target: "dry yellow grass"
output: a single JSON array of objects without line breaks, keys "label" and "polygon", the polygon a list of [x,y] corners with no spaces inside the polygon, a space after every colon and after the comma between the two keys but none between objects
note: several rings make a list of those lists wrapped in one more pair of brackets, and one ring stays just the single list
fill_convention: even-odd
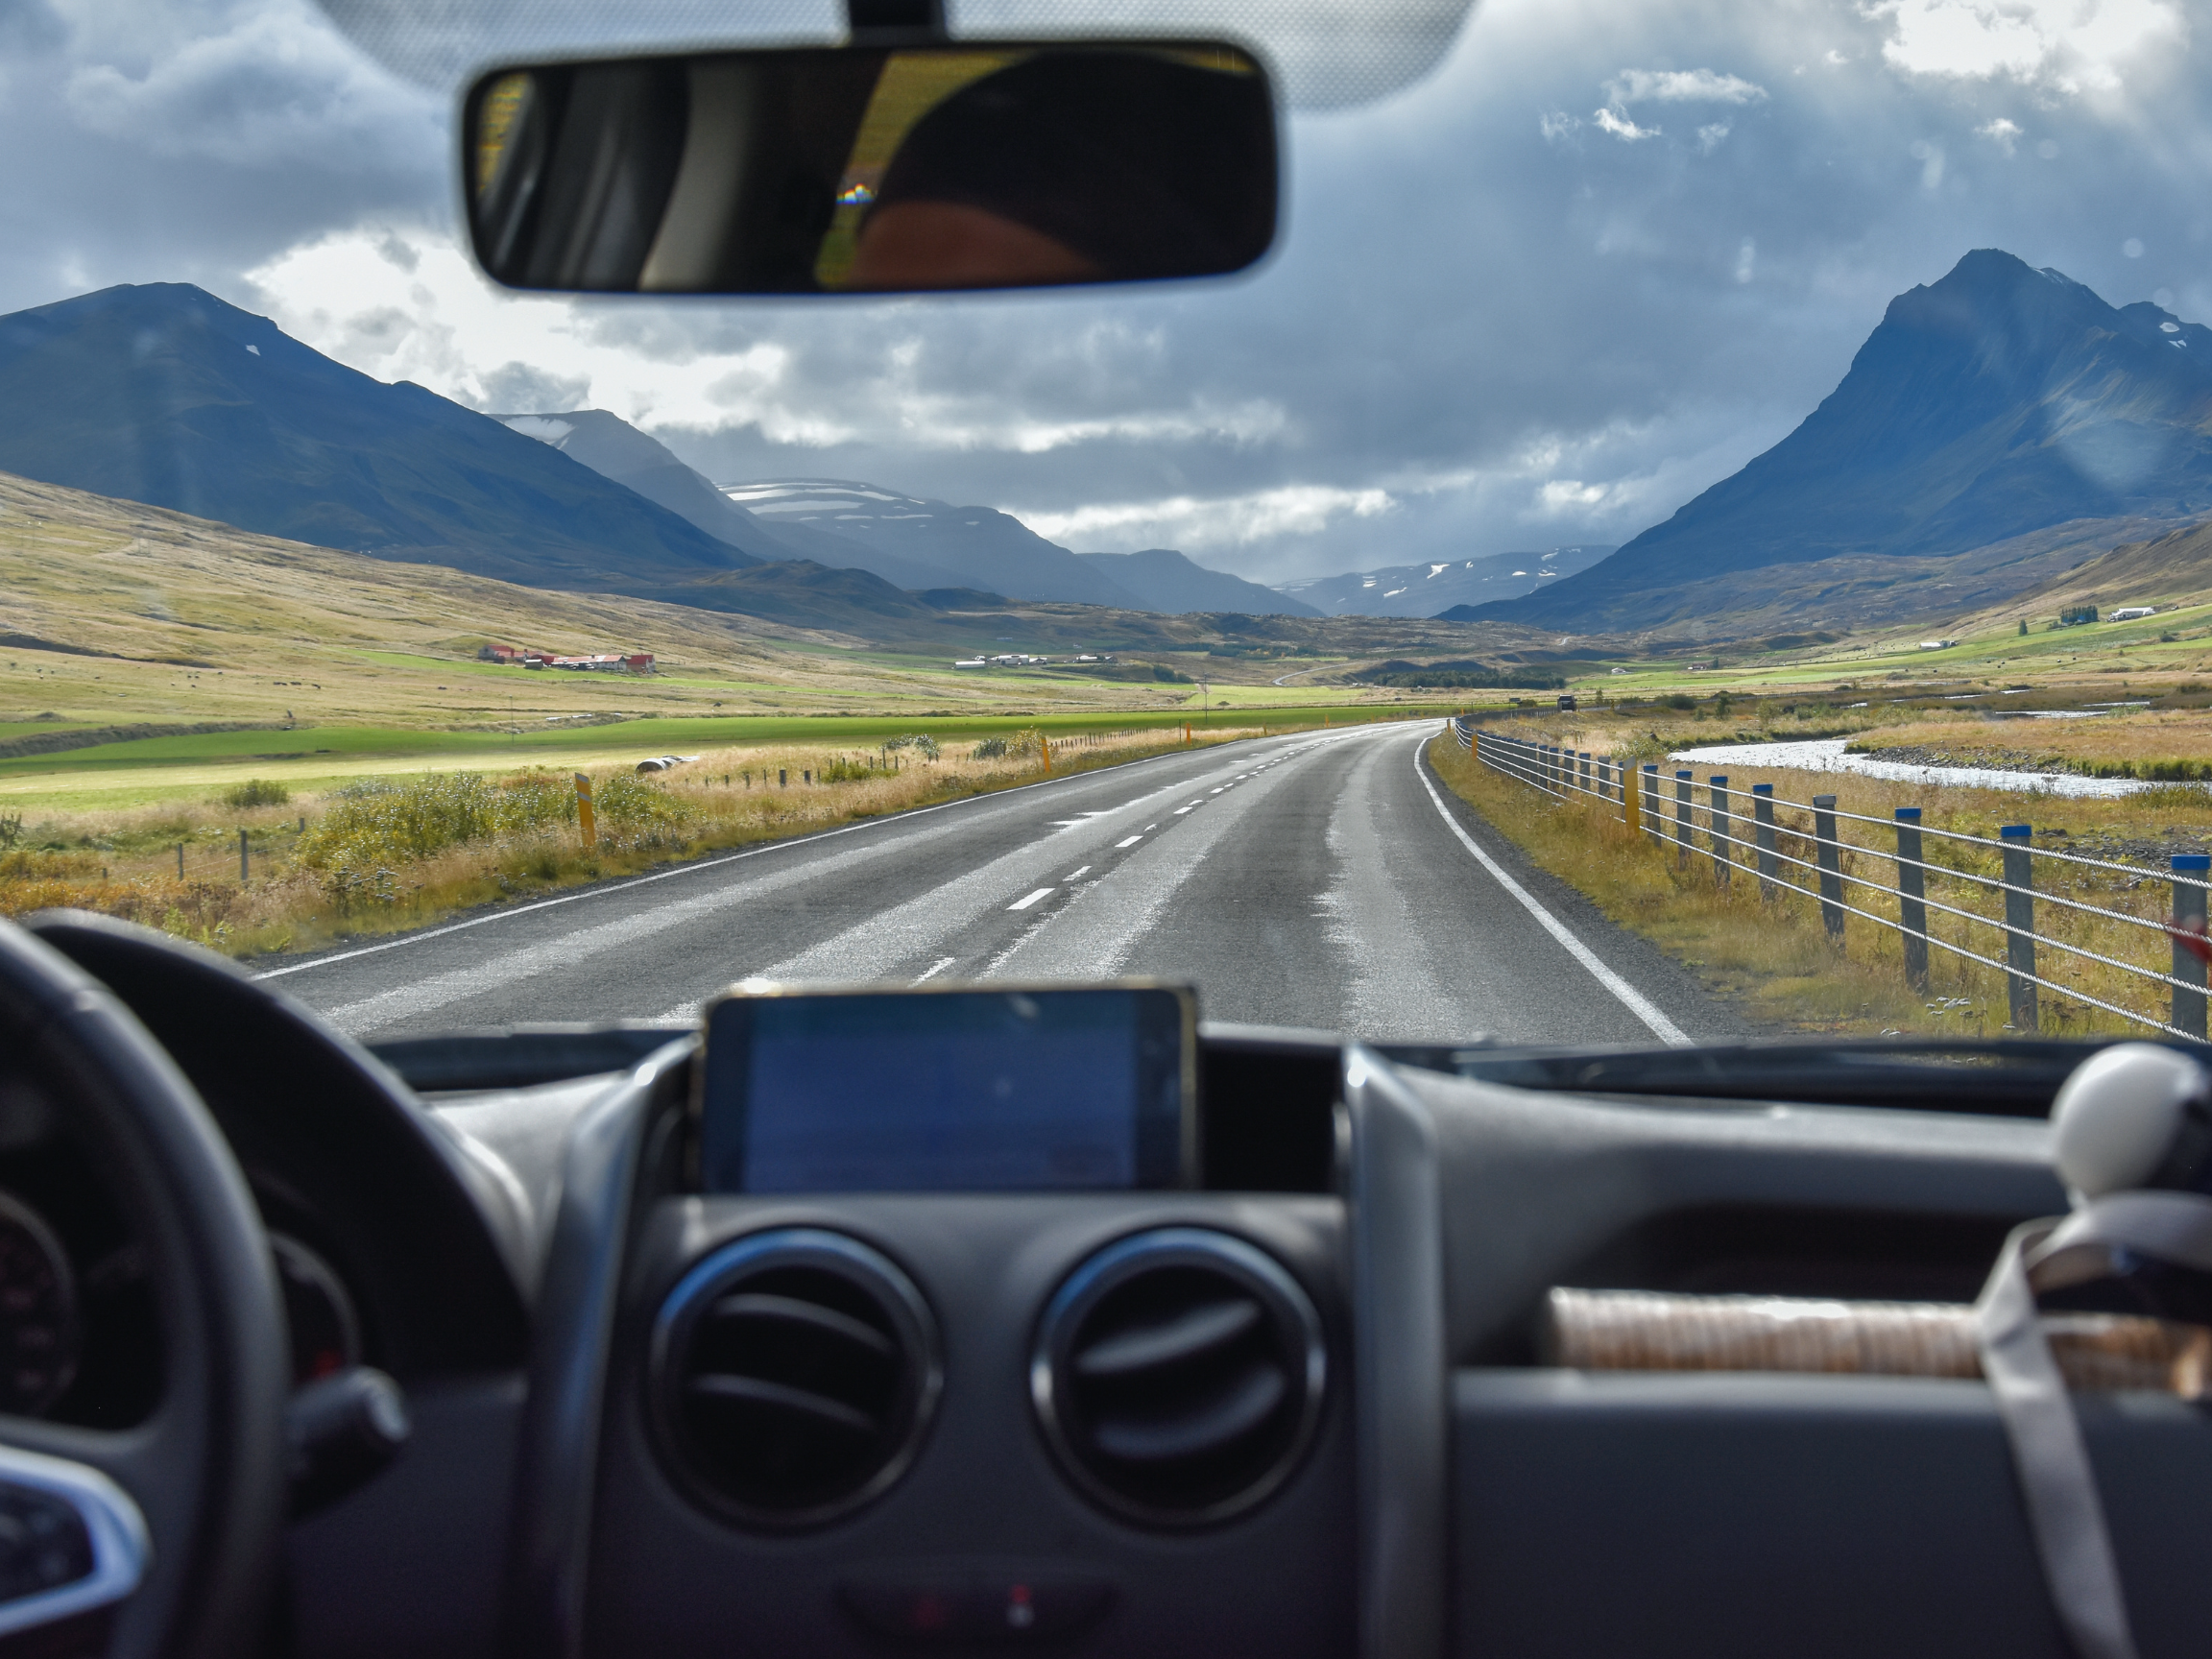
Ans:
[{"label": "dry yellow grass", "polygon": [[[1925,994],[1906,984],[1901,934],[1875,921],[1849,915],[1841,952],[1828,945],[1815,897],[1794,887],[1764,902],[1755,876],[1739,866],[1726,888],[1717,885],[1709,837],[1710,767],[1695,767],[1692,856],[1629,832],[1611,805],[1563,803],[1479,765],[1447,737],[1430,750],[1442,778],[1545,868],[1589,895],[1611,919],[1648,936],[1765,1023],[1865,1036],[1895,1032],[1978,1037],[2008,1035],[2008,984],[2004,973],[1935,948]],[[2160,927],[2169,910],[2168,853],[2198,850],[2212,839],[2212,796],[2196,789],[2156,790],[2121,801],[2080,801],[1986,790],[1936,789],[1842,776],[1729,766],[1731,790],[1771,781],[1779,800],[1806,804],[1815,792],[1837,795],[1839,809],[1880,822],[1840,822],[1839,839],[1863,848],[1841,853],[1845,902],[1890,921],[1898,916],[1891,815],[1898,805],[1921,805],[1924,829],[1993,836],[2001,824],[2031,823],[2036,845],[2127,864],[2125,872],[2035,859],[2037,891],[2122,912],[2135,924],[2081,914],[2044,898],[2036,902],[2035,930],[2047,938],[2162,974],[2171,969],[2172,944]],[[2062,989],[2038,989],[2041,1034],[2146,1033],[2148,1026],[2096,1007],[2090,998],[2163,1021],[2171,1008],[2168,987],[2047,944],[2038,947],[2038,974]],[[2003,914],[2000,893],[1937,874],[1946,870],[1995,879],[2002,871],[1997,851],[1925,834],[1931,935],[1991,958],[2006,954],[2000,929],[1939,913],[1934,901],[1989,918]],[[1780,852],[1810,862],[1815,858],[1810,811],[1778,806]],[[1666,767],[1662,806],[1668,834],[1674,825],[1672,766]],[[1739,818],[1733,833],[1748,842],[1751,828]],[[1809,871],[1784,870],[1810,886]]]},{"label": "dry yellow grass", "polygon": [[1896,749],[1922,749],[1954,756],[1960,763],[2001,764],[2029,770],[2071,772],[2089,776],[2173,780],[2212,777],[2212,709],[2144,709],[2107,713],[2078,719],[2001,719],[1932,720],[1887,727],[1856,740],[1853,747],[1875,756]]},{"label": "dry yellow grass", "polygon": [[[58,851],[0,852],[0,916],[70,905],[120,916],[239,955],[305,949],[348,937],[402,930],[461,910],[646,869],[667,862],[1126,761],[1184,747],[1174,731],[1134,730],[1010,743],[1004,755],[977,757],[975,742],[947,744],[933,759],[913,746],[893,754],[830,746],[765,745],[710,750],[638,787],[633,767],[591,769],[598,794],[627,793],[646,807],[627,820],[602,810],[596,846],[582,845],[566,774],[541,769],[486,780],[493,788],[559,794],[563,815],[408,856],[394,855],[386,840],[336,845],[324,830],[346,791],[247,809],[176,805],[72,815],[39,827],[49,838],[84,844]],[[1214,727],[1190,745],[1211,746],[1260,734],[1257,727]],[[250,880],[239,881],[237,833],[248,833]],[[423,776],[424,790],[450,790],[454,775]],[[370,786],[406,788],[405,781],[375,779]]]}]

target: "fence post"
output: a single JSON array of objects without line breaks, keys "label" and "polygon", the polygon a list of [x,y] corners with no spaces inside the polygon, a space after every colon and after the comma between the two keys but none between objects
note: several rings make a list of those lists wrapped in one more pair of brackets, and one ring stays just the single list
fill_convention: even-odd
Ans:
[{"label": "fence post", "polygon": [[1924,993],[1929,989],[1929,950],[1920,807],[1900,807],[1895,809],[1897,847],[1896,860],[1905,972],[1909,982],[1916,991]]},{"label": "fence post", "polygon": [[[586,849],[595,846],[596,837],[591,781],[587,774],[576,772],[574,778],[581,843]],[[785,775],[780,772],[780,779]]]},{"label": "fence post", "polygon": [[1686,866],[1690,855],[1692,841],[1692,798],[1693,773],[1685,768],[1675,772],[1675,834],[1678,867]]},{"label": "fence post", "polygon": [[2017,1032],[2032,1034],[2037,1030],[2037,998],[2032,976],[2035,972],[2031,825],[2001,826],[2008,939],[2008,982],[2010,1023]]},{"label": "fence post", "polygon": [[[2173,989],[2171,1022],[2174,1027],[2202,1041],[2207,1037],[2207,964],[2176,938],[2172,949],[2172,976],[2194,987],[2188,991],[2178,986]],[[2212,868],[2212,855],[2199,854],[2173,855],[2173,910],[2177,926],[2191,927],[2202,937],[2207,916],[2207,871]]]},{"label": "fence post", "polygon": [[1649,834],[1655,843],[1663,840],[1663,810],[1658,792],[1658,768],[1656,762],[1646,762],[1640,769],[1640,827]]},{"label": "fence post", "polygon": [[1762,901],[1771,901],[1774,896],[1778,863],[1771,782],[1752,785],[1757,864]]},{"label": "fence post", "polygon": [[1710,801],[1709,827],[1717,885],[1724,889],[1731,885],[1733,863],[1732,833],[1732,813],[1729,802],[1729,778],[1723,774],[1709,777]]},{"label": "fence post", "polygon": [[241,886],[248,885],[250,878],[248,831],[242,827],[238,832],[239,840],[239,862]]},{"label": "fence post", "polygon": [[185,848],[184,843],[179,842],[177,849],[177,861],[178,877],[180,882],[184,878],[185,872]]},{"label": "fence post", "polygon": [[1844,913],[1841,907],[1841,883],[1835,814],[1836,795],[1821,794],[1812,797],[1815,809],[1816,854],[1823,926],[1831,942],[1840,949],[1844,940]]}]

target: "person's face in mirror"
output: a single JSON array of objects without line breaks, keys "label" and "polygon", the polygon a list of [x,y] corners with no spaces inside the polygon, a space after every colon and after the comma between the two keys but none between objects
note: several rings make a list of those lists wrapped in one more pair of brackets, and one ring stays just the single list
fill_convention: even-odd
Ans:
[{"label": "person's face in mirror", "polygon": [[1098,264],[1051,236],[987,208],[959,203],[918,200],[891,204],[869,217],[860,233],[845,285],[854,291],[883,291],[1064,284],[1104,280],[1109,274]]},{"label": "person's face in mirror", "polygon": [[855,291],[974,289],[1126,280],[1238,268],[1262,251],[1273,217],[1274,159],[1264,82],[1256,74],[1234,74],[1188,65],[1154,52],[1044,52],[967,84],[928,110],[901,140],[854,239],[853,260],[839,286]]}]

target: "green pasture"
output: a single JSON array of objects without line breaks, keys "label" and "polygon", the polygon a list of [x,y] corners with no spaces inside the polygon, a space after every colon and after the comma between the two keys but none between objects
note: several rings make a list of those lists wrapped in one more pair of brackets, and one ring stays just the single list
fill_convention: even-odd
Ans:
[{"label": "green pasture", "polygon": [[[2212,604],[2192,606],[2124,623],[2104,622],[2052,631],[2032,622],[2032,633],[2021,637],[2014,626],[1960,637],[1957,645],[1935,651],[1918,650],[1918,638],[1941,637],[1933,627],[1917,635],[1837,644],[1789,652],[1747,654],[1719,644],[1698,659],[1719,661],[1721,668],[1691,673],[1679,662],[1611,661],[1570,678],[1573,689],[1634,695],[1653,691],[1695,690],[1849,680],[1865,688],[1891,673],[1921,680],[2026,678],[2031,675],[2077,674],[2113,668],[2155,673],[2180,671],[2212,655]],[[2197,637],[2161,641],[2164,633]],[[1609,672],[1615,666],[1627,668],[1625,675]]]},{"label": "green pasture", "polygon": [[[1177,729],[1186,723],[1248,727],[1262,710],[1215,709],[1201,723],[1196,709],[997,714],[936,713],[816,716],[649,717],[598,726],[539,724],[518,733],[431,731],[365,726],[303,726],[292,730],[199,733],[107,744],[56,754],[0,759],[0,801],[9,810],[56,811],[126,808],[211,792],[251,778],[267,778],[303,795],[362,776],[429,770],[588,767],[654,755],[739,746],[870,748],[897,735],[922,732],[948,742],[1033,728],[1054,737],[1092,732]],[[1285,728],[1357,723],[1409,713],[1405,705],[1310,705],[1265,709],[1265,722]]]}]

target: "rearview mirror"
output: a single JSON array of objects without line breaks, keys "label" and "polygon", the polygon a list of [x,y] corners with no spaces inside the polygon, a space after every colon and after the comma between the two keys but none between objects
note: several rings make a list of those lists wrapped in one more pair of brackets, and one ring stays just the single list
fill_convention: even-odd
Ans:
[{"label": "rearview mirror", "polygon": [[1275,116],[1264,70],[1239,48],[1201,44],[976,44],[903,48],[753,51],[500,69],[477,82],[464,106],[464,169],[476,256],[493,278],[516,288],[674,294],[777,294],[1008,288],[1227,274],[1253,264],[1272,244],[1278,208]]}]

